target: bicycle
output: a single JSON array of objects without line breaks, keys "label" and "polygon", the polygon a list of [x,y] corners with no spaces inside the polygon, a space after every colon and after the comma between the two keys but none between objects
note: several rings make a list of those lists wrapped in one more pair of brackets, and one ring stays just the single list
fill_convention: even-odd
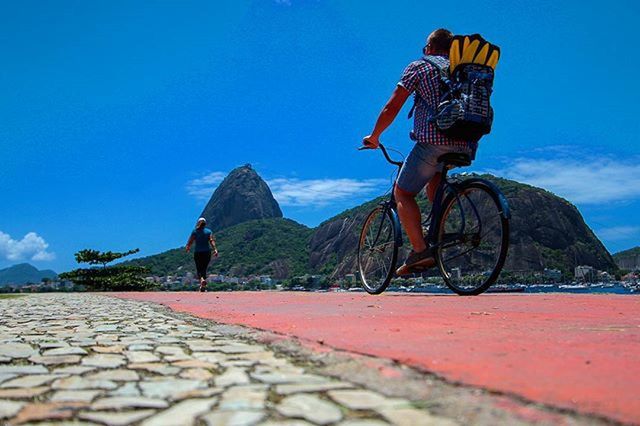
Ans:
[{"label": "bicycle", "polygon": [[[457,177],[450,179],[447,175],[452,168],[469,166],[472,162],[468,155],[460,153],[447,153],[437,159],[444,166],[440,182],[436,190],[431,210],[421,225],[427,229],[425,237],[428,247],[434,255],[439,272],[446,285],[458,295],[478,295],[487,290],[499,276],[505,261],[509,244],[509,228],[510,212],[508,202],[496,185],[489,181],[475,177],[464,179]],[[395,179],[389,199],[381,202],[365,217],[358,244],[357,260],[361,281],[365,290],[371,294],[380,294],[387,288],[395,273],[399,249],[404,243],[394,195]],[[381,143],[380,148],[386,160],[401,169],[403,162],[392,160]],[[427,270],[414,269],[411,273],[422,273]],[[362,146],[359,150],[372,149]]]}]

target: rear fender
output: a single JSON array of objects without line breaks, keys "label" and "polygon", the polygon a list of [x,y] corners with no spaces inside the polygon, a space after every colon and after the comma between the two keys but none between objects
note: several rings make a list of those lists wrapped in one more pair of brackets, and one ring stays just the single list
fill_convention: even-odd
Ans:
[{"label": "rear fender", "polygon": [[506,198],[500,189],[493,183],[487,180],[479,178],[472,178],[466,179],[460,183],[460,187],[464,188],[465,184],[474,183],[481,183],[487,186],[497,195],[498,199],[501,209],[501,215],[504,219],[508,220],[511,218],[511,214],[509,204]]},{"label": "rear fender", "polygon": [[402,229],[397,212],[394,208],[389,208],[388,212],[394,225],[395,235],[394,234],[395,240],[395,242],[396,246],[401,247],[403,244],[402,233]]}]

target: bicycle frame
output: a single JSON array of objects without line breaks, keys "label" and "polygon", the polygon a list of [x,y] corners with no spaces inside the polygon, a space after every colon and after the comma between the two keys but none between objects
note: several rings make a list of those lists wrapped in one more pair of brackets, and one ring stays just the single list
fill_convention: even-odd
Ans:
[{"label": "bicycle frame", "polygon": [[[431,211],[427,217],[422,223],[423,226],[428,225],[428,233],[425,237],[429,243],[429,248],[433,250],[437,249],[440,245],[447,242],[435,243],[435,236],[436,226],[441,219],[442,213],[442,204],[448,191],[455,194],[457,205],[459,206],[461,221],[461,227],[458,231],[453,241],[460,242],[464,233],[466,224],[465,217],[465,213],[461,199],[461,195],[466,197],[457,186],[459,182],[451,182],[447,179],[449,169],[445,167],[444,169],[433,200]],[[397,212],[397,205],[394,194],[396,185],[397,177],[393,184],[389,200],[379,203],[384,209],[383,213],[385,214],[390,210],[396,229],[401,229],[399,218]],[[483,179],[474,178],[465,180],[465,182],[472,181],[480,181],[489,186],[498,196],[501,207],[501,215],[506,219],[510,219],[510,211],[507,200],[499,189],[492,183]],[[402,161],[396,161],[392,160],[383,144],[378,145],[388,163],[398,166],[398,173],[404,164]],[[402,232],[398,232],[395,238],[395,244],[399,247],[403,246],[402,236]],[[475,216],[479,219],[479,213],[474,203],[469,200]],[[379,238],[382,226],[382,221],[380,227],[377,233],[375,241]],[[482,227],[481,220],[477,220],[480,225],[479,233],[481,233]],[[362,147],[358,150],[373,149],[366,147]]]}]

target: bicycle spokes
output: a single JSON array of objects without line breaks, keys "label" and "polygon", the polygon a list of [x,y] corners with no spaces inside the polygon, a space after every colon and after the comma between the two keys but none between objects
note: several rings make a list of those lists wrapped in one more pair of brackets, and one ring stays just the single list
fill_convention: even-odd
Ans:
[{"label": "bicycle spokes", "polygon": [[455,196],[450,197],[443,207],[443,211],[437,237],[438,262],[444,279],[452,289],[460,294],[478,294],[490,286],[500,272],[506,251],[505,234],[508,239],[508,228],[495,195],[485,185],[470,185]]},{"label": "bicycle spokes", "polygon": [[397,248],[395,244],[395,227],[394,222],[391,218],[391,210],[384,206],[379,206],[371,212],[365,221],[360,237],[358,249],[358,263],[360,275],[364,287],[368,292],[376,294],[384,290],[392,277],[397,255]]}]

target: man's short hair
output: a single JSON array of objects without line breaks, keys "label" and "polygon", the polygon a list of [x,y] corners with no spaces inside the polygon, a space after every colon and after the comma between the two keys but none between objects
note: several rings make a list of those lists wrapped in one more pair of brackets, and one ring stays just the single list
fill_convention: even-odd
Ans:
[{"label": "man's short hair", "polygon": [[439,52],[449,52],[453,37],[453,34],[448,29],[441,28],[434,31],[428,36],[427,41],[427,46],[433,50]]}]

